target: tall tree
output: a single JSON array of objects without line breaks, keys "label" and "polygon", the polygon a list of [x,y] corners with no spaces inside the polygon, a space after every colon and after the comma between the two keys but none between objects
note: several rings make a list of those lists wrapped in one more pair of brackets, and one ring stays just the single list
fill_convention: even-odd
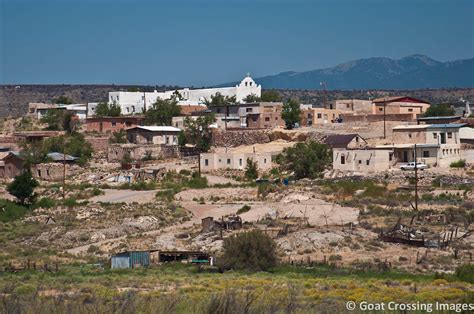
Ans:
[{"label": "tall tree", "polygon": [[222,106],[231,105],[236,103],[236,96],[225,96],[223,95],[219,92],[215,93],[217,94],[212,95],[210,100],[206,98],[205,102],[206,106],[210,107],[215,106]]},{"label": "tall tree", "polygon": [[99,103],[96,107],[95,112],[95,116],[98,117],[113,117],[120,116],[121,114],[121,109],[120,105],[114,102],[115,103],[110,104],[110,105],[106,103]]},{"label": "tall tree", "polygon": [[455,114],[455,110],[454,109],[451,105],[447,104],[437,104],[429,107],[426,111],[424,115],[425,117],[436,116],[451,116]]},{"label": "tall tree", "polygon": [[281,96],[280,95],[277,91],[273,90],[269,90],[264,92],[263,92],[260,98],[261,101],[264,102],[278,102],[282,100]]},{"label": "tall tree", "polygon": [[281,116],[285,123],[287,129],[293,129],[295,125],[295,124],[300,122],[300,119],[301,111],[299,103],[295,100],[289,100],[289,101],[283,104]]},{"label": "tall tree", "polygon": [[149,125],[171,125],[173,117],[181,115],[181,107],[177,103],[176,99],[171,99],[163,100],[158,98],[156,102],[153,104],[152,108],[148,109],[145,114],[145,122]]},{"label": "tall tree", "polygon": [[186,142],[195,145],[202,152],[206,152],[210,149],[212,138],[212,131],[209,126],[215,122],[215,118],[214,114],[207,114],[209,115],[200,116],[195,120],[188,117],[184,119],[184,126],[185,132]]},{"label": "tall tree", "polygon": [[7,185],[7,190],[9,193],[17,198],[21,205],[24,205],[33,203],[35,196],[34,189],[40,185],[37,180],[33,178],[31,173],[29,170],[23,172],[19,175],[14,178],[14,181]]},{"label": "tall tree", "polygon": [[257,162],[253,161],[252,159],[248,158],[247,161],[247,163],[245,171],[245,177],[249,180],[254,180],[258,178],[258,171]]},{"label": "tall tree", "polygon": [[322,172],[331,164],[332,160],[331,150],[327,145],[314,142],[304,143],[299,141],[295,146],[284,149],[282,153],[277,157],[277,162],[282,170],[293,173],[297,179],[306,178],[317,178],[322,176]]},{"label": "tall tree", "polygon": [[242,100],[246,103],[253,103],[258,102],[260,101],[260,97],[259,97],[255,94],[250,94],[248,95]]}]

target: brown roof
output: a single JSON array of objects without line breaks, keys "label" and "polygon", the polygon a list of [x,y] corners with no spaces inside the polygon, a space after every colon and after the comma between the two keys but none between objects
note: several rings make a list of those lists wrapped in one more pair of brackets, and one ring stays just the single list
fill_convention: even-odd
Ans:
[{"label": "brown roof", "polygon": [[204,106],[194,105],[186,105],[184,106],[180,106],[181,110],[181,115],[187,116],[192,114],[193,113],[207,109],[208,108]]},{"label": "brown roof", "polygon": [[389,102],[387,103],[394,102],[404,101],[411,102],[420,103],[424,103],[429,104],[429,102],[415,98],[407,96],[390,96],[392,97],[387,97],[377,98],[373,100],[373,103],[378,103]]},{"label": "brown roof", "polygon": [[346,148],[349,143],[357,136],[361,137],[357,134],[333,134],[327,136],[325,142],[325,144],[329,145],[332,148]]}]

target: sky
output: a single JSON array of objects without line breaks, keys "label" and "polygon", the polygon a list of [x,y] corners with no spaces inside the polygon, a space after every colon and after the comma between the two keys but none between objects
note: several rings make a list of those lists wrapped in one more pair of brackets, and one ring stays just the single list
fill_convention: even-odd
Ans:
[{"label": "sky", "polygon": [[314,0],[170,0],[166,1],[136,0],[0,0],[0,84],[116,84],[206,86],[240,80],[248,71],[254,78],[286,71],[304,71],[333,66],[346,61],[371,57],[387,57],[396,59],[413,54],[424,54],[440,61],[472,58],[474,54],[474,0]]}]

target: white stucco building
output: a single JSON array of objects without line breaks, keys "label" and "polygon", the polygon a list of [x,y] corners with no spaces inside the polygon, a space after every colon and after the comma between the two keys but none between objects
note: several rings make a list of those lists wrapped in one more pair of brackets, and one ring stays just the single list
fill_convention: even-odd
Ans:
[{"label": "white stucco building", "polygon": [[[261,86],[256,83],[248,74],[239,84],[234,87],[211,88],[205,89],[192,89],[186,88],[177,90],[181,96],[180,105],[203,105],[206,99],[210,100],[212,96],[218,93],[228,97],[236,96],[237,102],[242,102],[245,97],[251,94],[254,94],[259,97],[261,96]],[[122,114],[133,114],[143,112],[144,107],[149,108],[156,102],[157,98],[168,99],[172,97],[176,90],[169,90],[171,91],[159,92],[127,92],[121,91],[113,92],[109,92],[109,104],[115,103],[120,105]]]}]

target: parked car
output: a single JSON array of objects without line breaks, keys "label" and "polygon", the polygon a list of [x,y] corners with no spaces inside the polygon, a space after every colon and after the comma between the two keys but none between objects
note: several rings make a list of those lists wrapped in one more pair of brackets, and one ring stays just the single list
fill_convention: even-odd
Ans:
[{"label": "parked car", "polygon": [[[409,162],[409,163],[401,165],[400,168],[402,170],[415,170],[415,162]],[[416,164],[416,168],[420,170],[424,170],[425,169],[429,167],[425,164],[421,162],[417,162]]]}]

